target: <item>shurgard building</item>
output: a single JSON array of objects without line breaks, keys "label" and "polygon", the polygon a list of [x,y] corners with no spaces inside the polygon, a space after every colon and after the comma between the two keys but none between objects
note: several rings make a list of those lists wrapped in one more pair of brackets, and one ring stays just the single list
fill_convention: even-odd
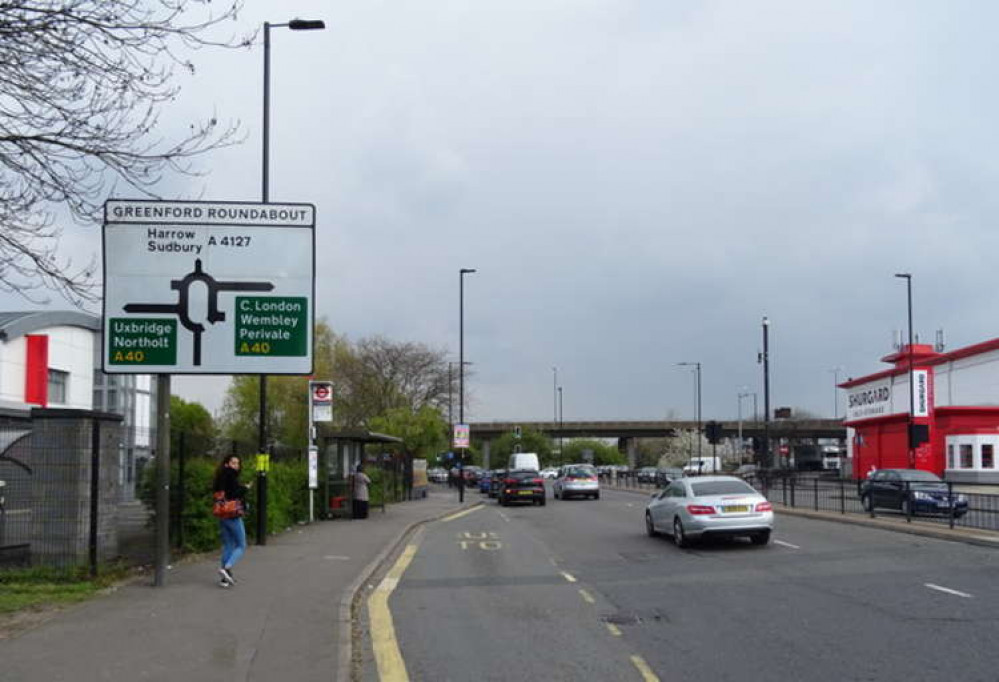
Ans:
[{"label": "shurgard building", "polygon": [[[917,468],[933,472],[949,481],[999,483],[999,338],[945,353],[936,352],[932,346],[920,344],[905,346],[881,360],[892,365],[889,369],[845,382],[839,385],[847,394],[848,453],[854,478],[864,478],[871,469],[894,468]],[[911,448],[910,424],[914,425],[915,442],[926,440]],[[914,390],[910,399],[910,355]]]}]

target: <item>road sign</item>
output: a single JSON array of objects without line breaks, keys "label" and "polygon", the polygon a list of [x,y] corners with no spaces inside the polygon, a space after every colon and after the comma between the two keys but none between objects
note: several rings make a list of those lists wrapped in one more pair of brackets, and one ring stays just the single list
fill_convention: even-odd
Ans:
[{"label": "road sign", "polygon": [[103,234],[104,290],[103,370],[108,373],[169,374],[311,374],[314,309],[314,247],[315,207],[309,204],[282,204],[109,200],[106,204]]},{"label": "road sign", "polygon": [[468,448],[470,445],[470,430],[468,424],[454,424],[453,448]]},{"label": "road sign", "polygon": [[324,381],[310,381],[309,386],[311,407],[313,416],[313,422],[331,422],[333,419],[333,399],[332,382]]}]

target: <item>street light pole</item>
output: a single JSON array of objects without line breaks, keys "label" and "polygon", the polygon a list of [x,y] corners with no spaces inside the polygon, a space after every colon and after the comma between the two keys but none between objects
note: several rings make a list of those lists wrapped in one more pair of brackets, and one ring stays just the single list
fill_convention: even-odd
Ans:
[{"label": "street light pole", "polygon": [[909,467],[915,469],[915,452],[913,428],[914,420],[914,407],[915,403],[914,396],[913,325],[912,290],[912,273],[897,273],[894,277],[905,279],[907,286],[908,339],[909,400],[908,433]]},{"label": "street light pole", "polygon": [[[464,382],[463,378],[465,362],[463,352],[463,336],[464,306],[463,283],[465,274],[476,273],[475,269],[460,268],[459,273],[459,423],[464,425]],[[459,502],[464,503],[464,469],[465,448],[461,448],[458,465],[459,473]]]},{"label": "street light pole", "polygon": [[843,368],[838,366],[828,370],[828,371],[834,374],[834,419],[838,419],[838,395],[839,373]]},{"label": "street light pole", "polygon": [[697,449],[699,462],[703,462],[702,458],[702,444],[701,431],[702,427],[701,398],[701,362],[679,362],[678,366],[694,366],[696,369],[696,407],[697,429]]},{"label": "street light pole", "polygon": [[[284,27],[294,30],[320,30],[326,28],[322,20],[307,20],[295,19],[286,23],[274,24],[264,21],[263,110],[262,135],[262,203],[269,203],[270,112],[270,29]],[[267,487],[266,472],[258,470],[257,479],[257,545],[266,545],[266,519]],[[267,451],[267,376],[262,373],[259,377],[258,451],[261,455]]]},{"label": "street light pole", "polygon": [[764,468],[769,469],[771,465],[770,442],[769,432],[770,418],[770,389],[769,366],[769,320],[765,315],[762,320],[763,342],[763,351],[760,358],[764,369],[764,421],[763,454],[762,459]]},{"label": "street light pole", "polygon": [[558,386],[558,412],[559,434],[559,464],[565,464],[564,460],[563,445],[563,436],[562,432],[564,428],[563,413],[562,409],[563,407],[563,386]]}]

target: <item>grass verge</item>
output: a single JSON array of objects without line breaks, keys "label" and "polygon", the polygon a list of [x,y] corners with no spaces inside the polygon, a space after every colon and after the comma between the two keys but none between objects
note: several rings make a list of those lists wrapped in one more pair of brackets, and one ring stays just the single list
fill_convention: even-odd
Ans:
[{"label": "grass verge", "polygon": [[67,569],[37,568],[7,570],[0,572],[0,616],[25,610],[73,604],[87,599],[128,576],[126,567],[116,565],[104,566],[97,578],[90,578],[85,567]]}]

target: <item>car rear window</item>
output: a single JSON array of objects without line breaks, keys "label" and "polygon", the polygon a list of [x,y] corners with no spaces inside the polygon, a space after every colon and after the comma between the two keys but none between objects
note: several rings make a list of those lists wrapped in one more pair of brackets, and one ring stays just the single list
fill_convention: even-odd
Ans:
[{"label": "car rear window", "polygon": [[720,481],[711,481],[690,483],[694,497],[730,494],[736,494],[755,493],[756,491],[746,483],[741,481],[718,480]]},{"label": "car rear window", "polygon": [[565,469],[565,475],[568,476],[585,477],[596,476],[595,471],[587,467],[569,467]]},{"label": "car rear window", "polygon": [[507,474],[507,477],[520,480],[528,480],[537,478],[541,477],[539,472],[523,471],[515,471]]}]

